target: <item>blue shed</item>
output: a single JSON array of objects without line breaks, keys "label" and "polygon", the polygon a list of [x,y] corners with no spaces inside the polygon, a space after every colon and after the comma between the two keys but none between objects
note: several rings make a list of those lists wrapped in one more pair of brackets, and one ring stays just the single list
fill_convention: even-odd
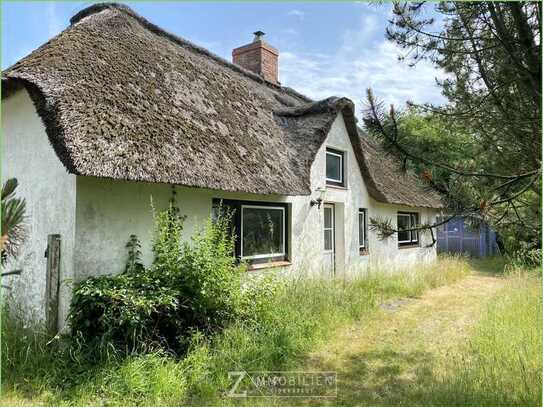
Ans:
[{"label": "blue shed", "polygon": [[496,233],[486,224],[482,224],[478,229],[473,229],[464,218],[456,218],[437,228],[437,249],[438,253],[466,253],[474,257],[484,257],[499,254],[499,250],[496,241]]}]

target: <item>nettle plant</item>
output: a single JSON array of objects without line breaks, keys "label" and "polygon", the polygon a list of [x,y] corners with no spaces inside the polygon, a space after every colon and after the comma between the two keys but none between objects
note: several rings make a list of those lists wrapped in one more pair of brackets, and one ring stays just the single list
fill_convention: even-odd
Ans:
[{"label": "nettle plant", "polygon": [[74,337],[85,346],[92,350],[104,350],[112,347],[125,353],[140,352],[160,347],[177,354],[184,353],[192,335],[196,330],[208,334],[220,330],[232,321],[246,314],[246,290],[242,288],[241,274],[244,269],[243,264],[238,264],[234,255],[234,237],[231,232],[229,214],[225,213],[213,222],[210,218],[190,241],[183,241],[183,221],[173,198],[168,209],[153,212],[155,222],[153,240],[154,261],[148,268],[144,267],[141,260],[141,244],[135,235],[131,235],[128,244],[128,259],[124,272],[115,276],[92,277],[80,283],[75,290],[71,306],[70,321]]}]

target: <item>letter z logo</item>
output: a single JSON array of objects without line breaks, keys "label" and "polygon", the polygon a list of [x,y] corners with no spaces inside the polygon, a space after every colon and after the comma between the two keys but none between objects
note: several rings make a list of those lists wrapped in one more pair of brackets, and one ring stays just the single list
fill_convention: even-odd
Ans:
[{"label": "letter z logo", "polygon": [[237,378],[232,387],[228,393],[228,397],[239,398],[246,398],[247,396],[247,392],[245,391],[241,393],[236,393],[237,390],[241,382],[245,377],[246,376],[246,372],[239,371],[237,371],[232,372],[228,372],[228,378],[231,379],[237,377]]}]

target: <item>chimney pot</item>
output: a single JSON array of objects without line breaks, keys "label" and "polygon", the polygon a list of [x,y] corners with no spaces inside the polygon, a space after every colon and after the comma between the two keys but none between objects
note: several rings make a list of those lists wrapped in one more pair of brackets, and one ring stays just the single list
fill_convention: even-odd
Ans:
[{"label": "chimney pot", "polygon": [[278,51],[263,40],[264,32],[260,31],[253,32],[255,36],[252,42],[234,49],[232,52],[233,63],[253,72],[263,77],[265,80],[275,84],[279,84],[278,79]]},{"label": "chimney pot", "polygon": [[261,31],[257,31],[253,33],[255,36],[252,42],[261,41],[265,34],[265,33]]}]

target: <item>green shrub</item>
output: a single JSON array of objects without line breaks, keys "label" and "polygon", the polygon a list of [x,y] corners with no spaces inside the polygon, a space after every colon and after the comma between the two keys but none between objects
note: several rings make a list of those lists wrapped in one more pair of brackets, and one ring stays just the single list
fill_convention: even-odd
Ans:
[{"label": "green shrub", "polygon": [[125,353],[149,351],[158,348],[164,348],[179,354],[186,349],[191,332],[195,330],[211,332],[222,328],[242,312],[241,266],[237,265],[233,255],[234,241],[229,231],[229,217],[227,213],[214,222],[208,221],[201,231],[195,235],[189,243],[183,242],[182,235],[184,218],[178,215],[178,210],[172,202],[169,209],[155,213],[155,227],[153,241],[154,262],[147,270],[141,264],[139,257],[139,243],[134,236],[130,236],[127,267],[123,273],[115,276],[92,277],[82,282],[75,288],[71,306],[70,321],[74,338],[89,349],[98,349],[102,352],[111,349]]},{"label": "green shrub", "polygon": [[234,254],[234,239],[230,232],[229,217],[220,217],[213,223],[209,218],[202,231],[194,236],[191,242],[184,245],[179,263],[182,271],[173,277],[172,284],[182,290],[184,298],[189,300],[187,304],[188,310],[188,325],[206,331],[215,331],[223,327],[229,322],[241,315],[242,299],[241,279],[244,266],[238,265]]},{"label": "green shrub", "polygon": [[542,263],[542,252],[541,248],[532,244],[528,244],[525,242],[520,242],[516,244],[517,249],[507,256],[507,261],[514,266],[521,267],[525,267],[529,268],[540,267]]}]

